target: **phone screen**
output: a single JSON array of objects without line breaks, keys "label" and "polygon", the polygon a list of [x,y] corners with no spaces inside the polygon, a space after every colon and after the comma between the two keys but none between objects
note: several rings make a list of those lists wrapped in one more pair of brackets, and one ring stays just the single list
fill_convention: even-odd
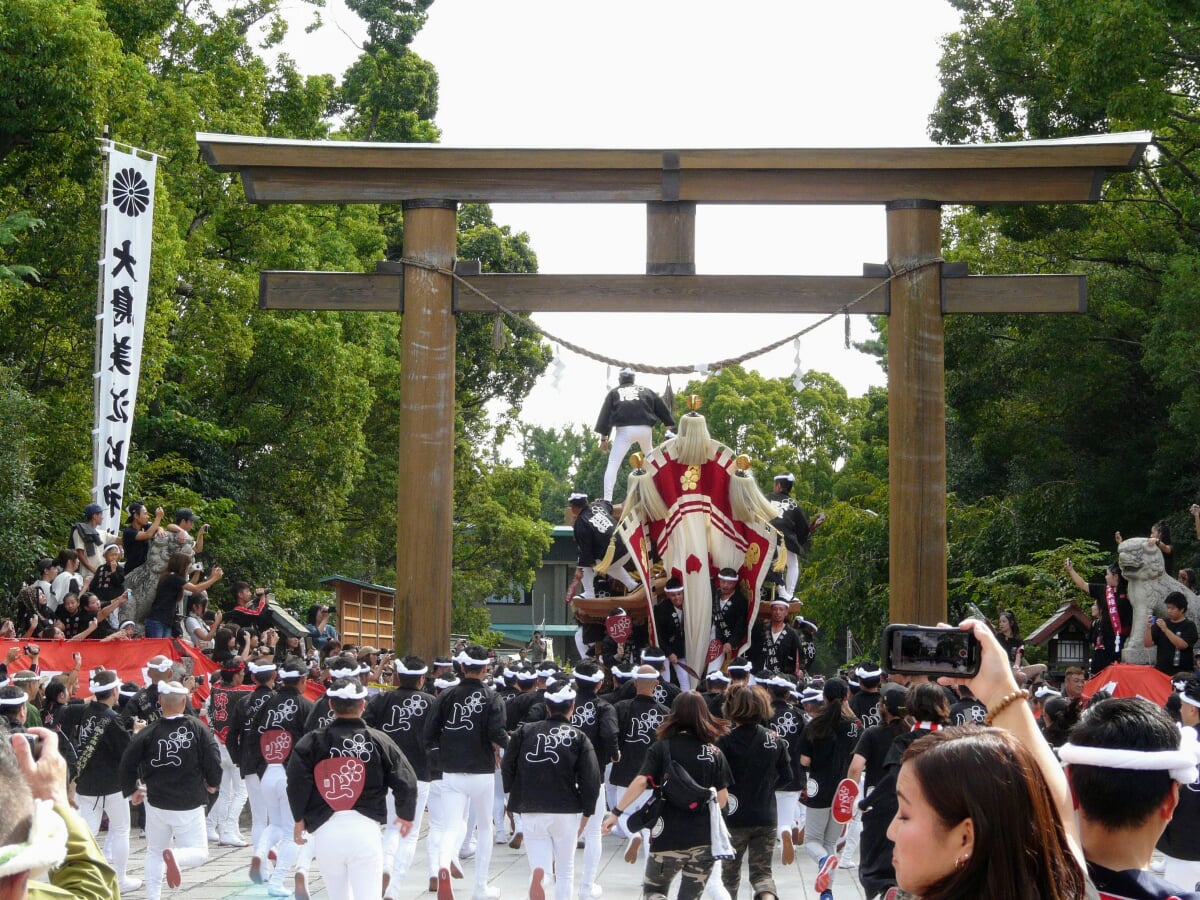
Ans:
[{"label": "phone screen", "polygon": [[885,629],[883,655],[887,671],[908,674],[942,675],[965,678],[977,675],[979,667],[980,647],[973,633],[956,628],[939,628],[905,625],[892,625]]}]

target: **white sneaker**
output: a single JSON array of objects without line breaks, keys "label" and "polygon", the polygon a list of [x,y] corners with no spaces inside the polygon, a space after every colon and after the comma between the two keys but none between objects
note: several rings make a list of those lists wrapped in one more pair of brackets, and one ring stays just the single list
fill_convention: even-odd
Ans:
[{"label": "white sneaker", "polygon": [[218,843],[220,839],[217,829],[213,829],[209,828],[207,832],[207,838],[210,843]]},{"label": "white sneaker", "polygon": [[476,853],[476,843],[472,843],[462,847],[458,855],[460,859],[470,859],[474,857]]},{"label": "white sneaker", "polygon": [[494,834],[494,843],[498,845],[502,844],[506,844],[512,839],[507,834],[497,829]]},{"label": "white sneaker", "polygon": [[579,900],[598,900],[602,897],[603,893],[602,887],[596,883],[590,886],[582,885],[579,894]]},{"label": "white sneaker", "polygon": [[140,890],[143,886],[143,882],[142,880],[130,878],[121,881],[119,885],[119,889],[122,894],[134,892]]},{"label": "white sneaker", "polygon": [[500,888],[489,885],[482,887],[476,887],[471,900],[500,900],[501,896]]},{"label": "white sneaker", "polygon": [[237,847],[241,848],[249,846],[249,841],[241,834],[236,832],[219,837],[219,843],[222,846]]}]

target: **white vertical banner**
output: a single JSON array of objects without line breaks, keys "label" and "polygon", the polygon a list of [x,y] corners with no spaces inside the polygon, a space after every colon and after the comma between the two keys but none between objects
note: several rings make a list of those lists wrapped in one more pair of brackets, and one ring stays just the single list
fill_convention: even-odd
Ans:
[{"label": "white vertical banner", "polygon": [[156,156],[148,159],[118,149],[106,142],[103,150],[108,155],[106,199],[101,211],[104,224],[100,261],[100,296],[98,305],[96,413],[93,498],[106,512],[101,528],[118,533],[141,362],[152,243]]}]

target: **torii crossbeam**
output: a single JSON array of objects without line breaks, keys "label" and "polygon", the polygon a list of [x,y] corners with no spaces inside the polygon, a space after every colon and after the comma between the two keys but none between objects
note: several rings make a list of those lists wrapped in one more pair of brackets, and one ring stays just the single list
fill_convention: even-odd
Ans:
[{"label": "torii crossbeam", "polygon": [[855,313],[889,314],[890,589],[891,621],[931,624],[946,617],[946,506],[943,321],[945,313],[1063,313],[1084,311],[1086,291],[1082,276],[963,277],[949,265],[925,265],[941,254],[941,207],[946,204],[1096,203],[1107,174],[1136,166],[1152,136],[1141,132],[1058,140],[918,148],[648,150],[464,149],[429,145],[298,141],[200,133],[197,138],[205,158],[215,169],[240,173],[248,201],[263,203],[403,203],[405,213],[404,256],[443,271],[384,263],[377,274],[264,272],[259,297],[264,308],[391,311],[404,313],[397,541],[396,647],[431,658],[449,649],[451,599],[455,313],[494,310],[469,291],[455,291],[456,206],[462,202],[567,203],[647,203],[647,275],[474,275],[467,281],[513,311],[835,312],[880,282],[879,272],[869,271],[862,277],[696,276],[694,254],[696,204],[883,204],[887,211],[887,263],[893,272],[919,267],[852,308]]}]

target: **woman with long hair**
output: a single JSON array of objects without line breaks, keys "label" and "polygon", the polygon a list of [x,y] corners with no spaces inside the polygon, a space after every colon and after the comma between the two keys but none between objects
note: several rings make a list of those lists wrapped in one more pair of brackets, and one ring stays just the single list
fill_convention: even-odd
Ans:
[{"label": "woman with long hair", "polygon": [[993,728],[965,726],[940,730],[916,741],[905,751],[895,790],[900,804],[887,834],[891,840],[898,888],[923,900],[1082,900],[1086,895],[1086,876],[1066,777],[1052,750],[1040,737],[1024,691],[1019,691],[1004,649],[983,622],[968,620],[959,627],[973,631],[981,644],[980,674],[964,682],[988,708]]},{"label": "woman with long hair", "polygon": [[1010,609],[1001,610],[998,620],[1000,642],[1007,654],[1014,673],[1019,683],[1029,683],[1046,672],[1046,666],[1041,664],[1026,665],[1024,658],[1024,644],[1014,611]]},{"label": "woman with long hair", "polygon": [[202,582],[188,581],[187,574],[193,557],[183,551],[172,554],[159,580],[153,601],[145,620],[146,638],[168,638],[173,635],[179,611],[179,603],[185,593],[199,593],[207,590],[223,577],[223,570],[218,566],[213,568],[211,576]]},{"label": "woman with long hair", "polygon": [[[650,747],[639,774],[632,781],[613,810],[607,814],[602,827],[609,834],[625,811],[651,784],[662,784],[666,779],[668,758],[685,770],[700,787],[714,789],[721,809],[726,807],[731,776],[727,759],[715,744],[725,731],[724,721],[712,716],[702,696],[695,692],[683,692],[675,698],[671,711],[657,731],[657,742]],[[702,895],[714,865],[711,849],[711,823],[708,803],[700,803],[693,809],[686,809],[667,802],[658,823],[651,824],[650,852],[643,883],[643,896],[649,900],[665,900],[674,875],[682,872],[678,900],[696,900]]]},{"label": "woman with long hair", "polygon": [[722,710],[733,726],[731,731],[719,739],[718,746],[724,753],[734,778],[727,821],[735,858],[724,862],[721,875],[724,887],[732,898],[738,895],[743,856],[748,856],[749,878],[753,895],[758,900],[775,900],[778,895],[772,871],[772,857],[776,841],[777,809],[775,790],[777,784],[790,782],[792,774],[787,744],[761,725],[771,716],[771,701],[766,689],[758,686],[734,685],[727,691]]},{"label": "woman with long hair", "polygon": [[838,784],[845,778],[862,729],[848,706],[849,687],[845,679],[831,678],[826,683],[823,690],[825,704],[800,735],[800,763],[806,774],[806,788],[803,800],[806,810],[804,848],[819,866],[815,889],[823,900],[832,898],[831,887],[834,872],[838,864],[836,846],[843,833],[843,826],[832,819],[832,806]]}]

